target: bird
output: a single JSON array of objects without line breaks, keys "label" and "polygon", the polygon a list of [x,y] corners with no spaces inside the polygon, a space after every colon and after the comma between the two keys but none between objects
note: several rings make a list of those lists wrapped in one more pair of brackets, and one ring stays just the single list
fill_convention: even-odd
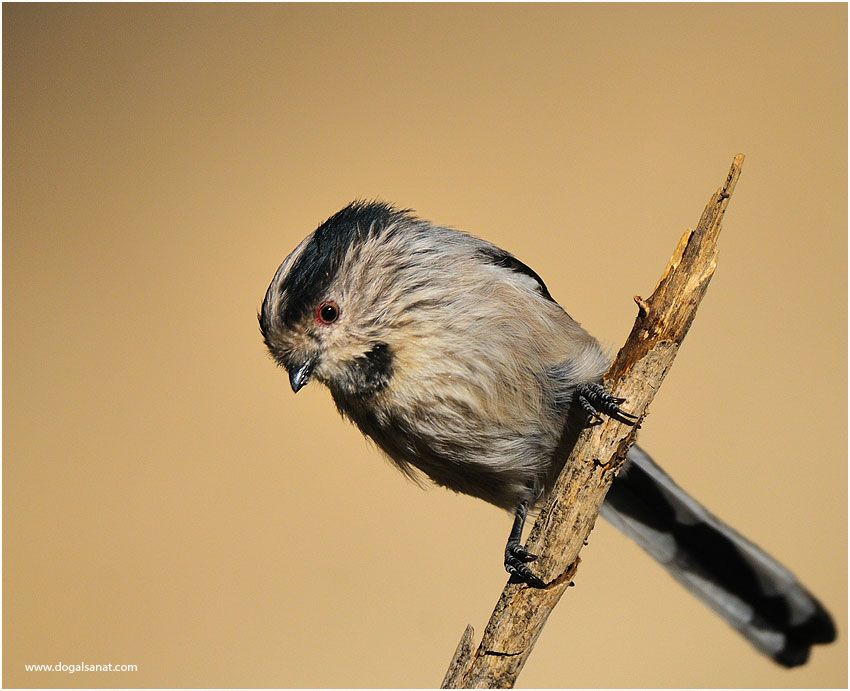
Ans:
[{"label": "bird", "polygon": [[[278,266],[257,315],[268,354],[288,373],[291,390],[296,393],[313,380],[326,386],[339,413],[373,441],[404,475],[479,498],[513,514],[514,519],[505,550],[504,565],[513,580],[534,588],[546,586],[529,565],[536,557],[521,546],[525,519],[549,494],[581,429],[608,416],[628,425],[636,420],[605,387],[602,379],[612,360],[600,344],[555,301],[540,276],[511,253],[473,235],[421,219],[411,210],[376,200],[355,200],[318,225]],[[831,615],[785,566],[719,519],[689,495],[638,446],[633,446],[608,493],[600,515],[640,546],[686,588],[720,615],[760,652],[786,668],[806,663],[813,645],[832,642],[837,634]]]}]

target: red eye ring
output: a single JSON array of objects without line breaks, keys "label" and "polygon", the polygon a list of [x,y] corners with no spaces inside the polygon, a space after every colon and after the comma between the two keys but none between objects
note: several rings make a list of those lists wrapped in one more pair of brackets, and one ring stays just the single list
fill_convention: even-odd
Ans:
[{"label": "red eye ring", "polygon": [[338,304],[333,301],[325,301],[317,308],[316,316],[318,321],[323,324],[330,324],[334,322],[338,319],[340,310]]}]

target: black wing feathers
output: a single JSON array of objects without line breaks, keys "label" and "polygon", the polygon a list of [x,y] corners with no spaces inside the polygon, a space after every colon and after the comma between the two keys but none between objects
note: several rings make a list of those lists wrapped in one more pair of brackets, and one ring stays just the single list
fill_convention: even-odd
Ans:
[{"label": "black wing feathers", "polygon": [[512,255],[504,251],[494,247],[481,250],[481,254],[489,261],[494,264],[525,275],[533,279],[538,285],[538,289],[542,296],[551,301],[555,302],[542,279],[535,271]]}]

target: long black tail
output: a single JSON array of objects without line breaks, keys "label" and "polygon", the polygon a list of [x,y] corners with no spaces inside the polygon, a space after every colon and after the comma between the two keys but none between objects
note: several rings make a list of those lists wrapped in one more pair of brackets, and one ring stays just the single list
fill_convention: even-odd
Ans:
[{"label": "long black tail", "polygon": [[613,483],[601,513],[607,520],[638,544],[670,572],[672,576],[724,618],[760,651],[782,665],[792,667],[807,662],[812,644],[832,642],[837,637],[833,620],[818,600],[797,581],[793,574],[757,546],[720,521],[686,493],[640,448],[633,447],[628,456],[629,462]]}]

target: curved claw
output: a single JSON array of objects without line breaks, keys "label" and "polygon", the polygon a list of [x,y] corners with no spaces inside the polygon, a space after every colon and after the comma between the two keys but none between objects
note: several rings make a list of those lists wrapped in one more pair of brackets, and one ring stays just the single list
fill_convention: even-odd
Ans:
[{"label": "curved claw", "polygon": [[507,548],[507,552],[506,556],[512,556],[524,562],[530,562],[538,559],[537,555],[530,553],[517,543],[510,543]]},{"label": "curved claw", "polygon": [[624,398],[614,396],[604,388],[601,384],[590,382],[580,384],[575,391],[577,400],[582,409],[587,413],[590,419],[588,426],[595,426],[603,422],[600,412],[624,424],[632,426],[639,417],[619,408],[619,404],[625,402]]},{"label": "curved claw", "polygon": [[533,587],[541,588],[545,587],[546,583],[538,577],[521,561],[515,557],[511,556],[506,556],[505,563],[505,569],[513,577]]},{"label": "curved claw", "polygon": [[531,571],[525,563],[537,559],[537,555],[531,553],[524,548],[521,543],[522,532],[529,508],[529,500],[520,502],[516,510],[514,524],[506,545],[504,556],[504,564],[506,571],[511,575],[511,582],[523,582],[534,587],[543,588],[546,584]]}]

